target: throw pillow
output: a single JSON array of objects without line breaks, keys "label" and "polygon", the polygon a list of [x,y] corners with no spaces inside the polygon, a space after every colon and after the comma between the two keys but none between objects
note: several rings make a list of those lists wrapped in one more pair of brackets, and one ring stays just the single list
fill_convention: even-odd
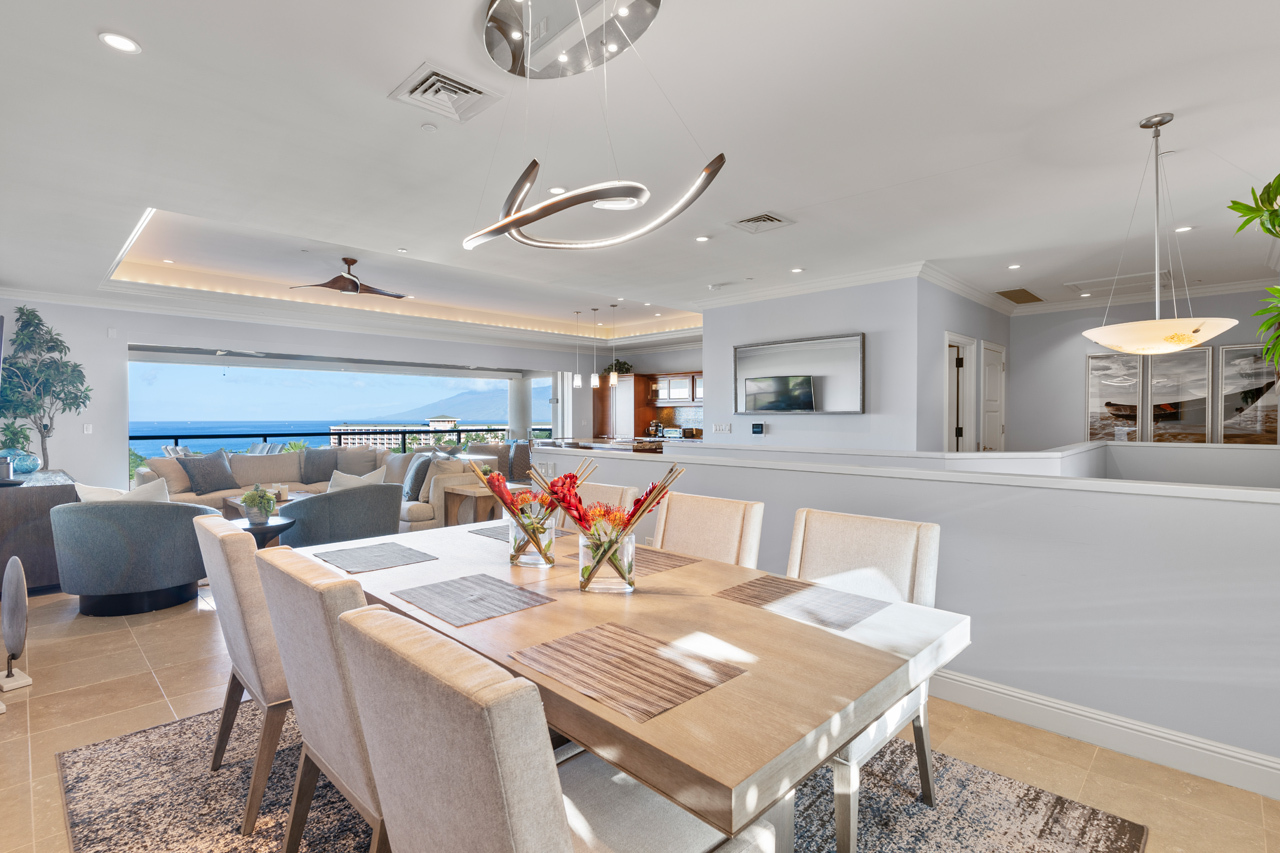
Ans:
[{"label": "throw pillow", "polygon": [[405,484],[407,475],[414,463],[421,454],[410,452],[408,453],[388,453],[385,458],[384,464],[387,469],[387,474],[384,482]]},{"label": "throw pillow", "polygon": [[411,466],[403,479],[402,500],[407,501],[417,501],[430,472],[434,456],[430,454],[418,454],[413,457]]},{"label": "throw pillow", "polygon": [[336,470],[347,474],[364,475],[373,471],[376,466],[376,448],[365,446],[363,447],[339,448],[337,455]]},{"label": "throw pillow", "polygon": [[240,486],[230,469],[227,454],[220,452],[201,457],[179,457],[175,460],[181,465],[191,482],[191,489],[198,497],[216,491],[240,489]]},{"label": "throw pillow", "polygon": [[447,456],[437,455],[433,457],[431,468],[422,486],[418,499],[422,502],[429,502],[431,485],[435,478],[439,476],[452,475],[466,473],[469,469],[467,463]]},{"label": "throw pillow", "polygon": [[296,483],[300,481],[301,473],[301,453],[282,453],[257,455],[245,454],[232,454],[229,458],[230,467],[239,485],[246,488],[255,484]]},{"label": "throw pillow", "polygon": [[386,471],[385,467],[383,467],[364,475],[357,475],[347,474],[337,470],[333,472],[328,488],[329,492],[366,485],[383,483]]},{"label": "throw pillow", "polygon": [[191,492],[191,481],[177,458],[169,458],[159,457],[147,460],[146,467],[152,472],[166,481],[168,493],[173,495]]},{"label": "throw pillow", "polygon": [[159,478],[151,482],[138,487],[130,491],[126,491],[105,487],[94,487],[76,483],[75,488],[81,503],[92,503],[118,501],[125,502],[169,502],[167,483],[164,478]]},{"label": "throw pillow", "polygon": [[302,483],[308,484],[328,482],[336,468],[338,451],[334,448],[309,448],[304,451],[302,466]]}]

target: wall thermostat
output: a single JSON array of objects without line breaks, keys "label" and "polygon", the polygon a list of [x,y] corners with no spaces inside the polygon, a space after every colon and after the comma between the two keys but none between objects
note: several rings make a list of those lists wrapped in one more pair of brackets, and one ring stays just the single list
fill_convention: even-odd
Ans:
[{"label": "wall thermostat", "polygon": [[751,428],[753,435],[763,435],[765,432],[765,423],[753,423]]}]

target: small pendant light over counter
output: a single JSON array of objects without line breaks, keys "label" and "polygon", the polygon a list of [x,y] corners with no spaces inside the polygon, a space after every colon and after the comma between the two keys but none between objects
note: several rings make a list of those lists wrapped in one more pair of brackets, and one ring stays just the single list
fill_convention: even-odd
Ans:
[{"label": "small pendant light over counter", "polygon": [[[1176,279],[1172,280],[1174,317],[1161,319],[1161,219],[1161,200],[1160,128],[1173,120],[1173,114],[1164,113],[1148,117],[1139,123],[1141,128],[1152,130],[1155,167],[1155,245],[1154,319],[1107,325],[1096,327],[1081,333],[1087,338],[1097,344],[1122,353],[1144,355],[1172,353],[1202,344],[1236,325],[1239,321],[1229,318],[1177,317]],[[1188,291],[1188,313],[1190,313],[1190,299]],[[1184,269],[1184,288],[1187,283]]]},{"label": "small pendant light over counter", "polygon": [[609,377],[609,385],[615,388],[618,384],[617,360],[616,353],[616,315],[617,303],[610,306],[613,310],[612,331],[613,365]]},{"label": "small pendant light over counter", "polygon": [[579,321],[580,311],[575,311],[575,369],[572,381],[572,388],[577,389],[582,388],[582,376],[578,370],[579,358]]},{"label": "small pendant light over counter", "polygon": [[596,335],[595,329],[598,328],[598,322],[594,318],[597,316],[598,308],[593,308],[593,322],[597,325],[593,325],[593,357],[592,372],[590,375],[590,388],[600,388],[600,379],[596,369],[596,345],[595,341]]}]

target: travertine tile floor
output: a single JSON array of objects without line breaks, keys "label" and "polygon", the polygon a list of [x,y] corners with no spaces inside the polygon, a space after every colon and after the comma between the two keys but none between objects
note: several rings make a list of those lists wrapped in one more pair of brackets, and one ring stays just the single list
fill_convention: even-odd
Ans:
[{"label": "travertine tile floor", "polygon": [[[210,592],[203,587],[198,601],[170,610],[130,617],[94,618],[78,616],[76,598],[60,594],[31,596],[28,650],[19,666],[33,675],[34,686],[0,696],[9,711],[0,717],[0,853],[52,853],[69,849],[54,757],[55,753],[217,708],[222,700],[229,664]],[[934,747],[955,757],[1150,826],[1149,853],[1280,853],[1280,802],[934,698],[930,714]]]}]

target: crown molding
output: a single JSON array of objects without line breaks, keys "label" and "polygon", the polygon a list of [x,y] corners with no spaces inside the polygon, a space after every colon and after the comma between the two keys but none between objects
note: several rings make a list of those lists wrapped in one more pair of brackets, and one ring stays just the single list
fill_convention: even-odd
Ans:
[{"label": "crown molding", "polygon": [[693,300],[693,304],[700,310],[737,305],[877,283],[918,277],[925,265],[922,261],[908,264],[800,282],[790,282],[772,285],[724,285],[734,292]]},{"label": "crown molding", "polygon": [[[1107,306],[1108,300],[1104,295],[1072,302],[1047,302],[1016,306],[1012,316],[1095,309]],[[1267,279],[1239,282],[1231,282],[1198,286],[1191,289],[1191,299],[1206,296],[1222,295],[1262,290],[1276,286],[1276,281]],[[1152,301],[1151,293],[1118,296],[1110,300],[1110,305],[1126,305],[1148,303]],[[1185,296],[1180,295],[1180,299],[1185,300]]]},{"label": "crown molding", "polygon": [[637,347],[633,346],[619,346],[619,353],[629,355],[651,354],[655,353],[702,350],[703,342],[701,330],[699,330],[698,336],[694,339],[669,344]]},{"label": "crown molding", "polygon": [[1012,315],[1016,306],[994,293],[987,293],[948,273],[929,262],[923,262],[919,277],[956,294],[1007,316]]}]

